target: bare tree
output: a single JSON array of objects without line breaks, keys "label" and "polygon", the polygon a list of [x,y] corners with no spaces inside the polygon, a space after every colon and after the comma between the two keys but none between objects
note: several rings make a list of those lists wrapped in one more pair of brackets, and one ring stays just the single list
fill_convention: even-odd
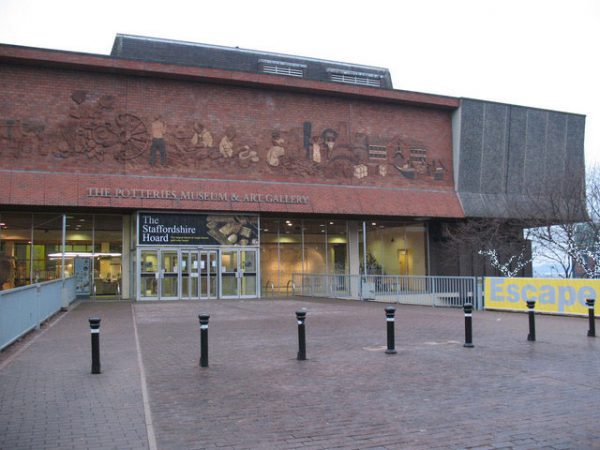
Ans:
[{"label": "bare tree", "polygon": [[586,278],[600,278],[600,166],[593,166],[588,172],[587,177],[586,194],[586,203],[588,216],[588,220],[580,224],[576,229],[575,239],[576,243],[576,251],[574,257],[577,264]]},{"label": "bare tree", "polygon": [[529,266],[532,260],[531,248],[530,243],[523,235],[523,229],[532,224],[528,221],[499,219],[471,219],[466,221],[447,226],[443,233],[457,248],[482,256],[496,273],[509,277],[522,275]]},{"label": "bare tree", "polygon": [[551,265],[556,276],[572,277],[576,268],[584,272],[586,277],[600,277],[600,169],[592,167],[587,176],[587,195],[585,180],[582,169],[575,164],[572,170],[565,170],[566,174],[557,180],[550,180],[544,185],[531,186],[532,191],[521,195],[511,195],[504,198],[505,203],[499,203],[499,214],[504,218],[473,218],[453,224],[447,224],[441,235],[458,250],[453,255],[467,253],[480,255],[494,271],[504,276],[523,276],[528,274],[533,260],[543,260]]},{"label": "bare tree", "polygon": [[538,225],[528,230],[528,235],[532,240],[539,260],[546,262],[552,267],[557,276],[568,278],[575,276],[576,269],[580,269],[585,277],[596,278],[600,276],[600,168],[593,167],[587,171],[585,187],[582,177],[569,179],[571,184],[562,189],[570,195],[550,195],[546,197],[545,207],[550,208],[545,220],[540,220]]}]

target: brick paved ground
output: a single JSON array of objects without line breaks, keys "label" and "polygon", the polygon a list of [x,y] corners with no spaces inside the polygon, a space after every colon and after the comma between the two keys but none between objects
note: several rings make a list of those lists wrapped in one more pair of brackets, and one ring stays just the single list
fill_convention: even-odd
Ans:
[{"label": "brick paved ground", "polygon": [[[96,303],[81,304],[33,336],[34,340],[29,347],[23,347],[21,352],[10,355],[11,361],[1,360],[0,379],[0,449],[13,450],[34,449],[144,449],[148,447],[133,325],[131,305],[127,303]],[[88,317],[97,315],[102,318],[101,351],[102,375],[91,375],[90,336]]]},{"label": "brick paved ground", "polygon": [[[461,310],[398,306],[396,328],[397,356],[385,355],[385,319],[384,304],[327,300],[268,300],[242,301],[136,303],[134,307],[152,423],[148,439],[144,425],[144,409],[130,304],[81,304],[0,370],[0,448],[141,448],[178,449],[210,448],[289,449],[423,449],[446,448],[581,449],[600,448],[600,429],[597,418],[600,405],[600,341],[586,337],[587,321],[581,318],[541,316],[537,319],[537,343],[527,343],[527,315],[476,311],[473,349],[464,349],[464,322]],[[102,375],[89,376],[89,334],[86,317],[93,312],[102,315]],[[210,312],[210,368],[198,368],[199,348],[198,312]],[[302,307],[307,308],[307,361],[297,361],[297,328],[294,311]],[[93,419],[86,412],[95,404]],[[38,366],[47,366],[46,373],[41,373]]]}]

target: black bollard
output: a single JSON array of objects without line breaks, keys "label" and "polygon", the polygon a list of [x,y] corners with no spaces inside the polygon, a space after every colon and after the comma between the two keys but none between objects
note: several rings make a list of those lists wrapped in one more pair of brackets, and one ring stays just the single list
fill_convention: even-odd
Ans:
[{"label": "black bollard", "polygon": [[200,325],[200,367],[208,367],[208,326],[210,315],[206,314],[201,314],[198,316]]},{"label": "black bollard", "polygon": [[297,360],[306,360],[306,346],[305,327],[306,311],[301,310],[296,312],[296,316],[298,325],[298,334],[299,348],[297,356]]},{"label": "black bollard", "polygon": [[526,303],[527,303],[529,319],[529,333],[527,339],[529,341],[536,341],[535,324],[535,313],[534,309],[535,305],[535,300],[527,300]]},{"label": "black bollard", "polygon": [[588,306],[589,324],[589,329],[587,335],[589,337],[595,337],[595,314],[594,309],[595,299],[586,299],[586,305]]},{"label": "black bollard", "polygon": [[385,308],[387,328],[387,347],[386,354],[396,354],[395,345],[395,307],[389,306]]},{"label": "black bollard", "polygon": [[463,346],[467,348],[473,348],[474,346],[472,342],[472,319],[473,305],[470,303],[465,303],[463,307],[464,308],[465,324],[465,342]]},{"label": "black bollard", "polygon": [[91,336],[91,356],[92,360],[91,365],[91,374],[101,374],[100,353],[99,341],[100,331],[100,325],[101,319],[97,317],[91,317],[87,320],[89,320]]}]

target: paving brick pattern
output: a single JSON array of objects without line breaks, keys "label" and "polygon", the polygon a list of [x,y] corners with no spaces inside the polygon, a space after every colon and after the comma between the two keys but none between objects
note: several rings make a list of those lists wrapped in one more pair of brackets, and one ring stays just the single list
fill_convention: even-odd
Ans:
[{"label": "paving brick pattern", "polygon": [[[134,307],[156,443],[159,449],[478,449],[600,449],[600,429],[597,418],[600,405],[600,341],[586,336],[588,322],[583,318],[543,316],[537,317],[537,343],[527,342],[527,315],[476,311],[473,349],[464,349],[464,323],[462,310],[406,306],[397,306],[396,355],[385,355],[386,335],[384,303],[302,299],[264,300],[238,301],[136,303]],[[132,335],[131,304],[81,304],[0,372],[0,448],[147,448],[139,369]],[[102,316],[102,375],[89,376],[89,330],[77,328],[93,310]],[[210,312],[209,341],[209,368],[199,368],[199,330],[198,313]],[[297,361],[297,328],[294,311],[306,307],[307,361]],[[87,413],[91,404],[96,404],[92,418]],[[46,374],[38,371],[40,365],[47,366]]]},{"label": "paving brick pattern", "polygon": [[[11,450],[32,449],[147,449],[148,445],[133,327],[132,311],[130,303],[106,303],[97,302],[80,304],[35,338],[34,342],[20,353],[12,355],[13,361],[0,370],[0,449]],[[97,315],[102,318],[100,339],[102,374],[91,376],[90,331],[88,317]]]}]

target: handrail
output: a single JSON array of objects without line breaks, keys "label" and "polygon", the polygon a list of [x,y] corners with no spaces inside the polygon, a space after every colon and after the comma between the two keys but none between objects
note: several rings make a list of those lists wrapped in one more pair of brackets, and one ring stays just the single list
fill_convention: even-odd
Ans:
[{"label": "handrail", "polygon": [[60,278],[55,279],[51,280],[41,281],[21,286],[9,288],[8,289],[0,290],[0,295],[8,294],[12,294],[19,291],[24,291],[30,289],[39,289],[45,286],[56,283],[60,282],[64,282],[68,281],[71,277],[66,277],[64,280]]},{"label": "handrail", "polygon": [[295,283],[291,279],[287,281],[286,288],[286,296],[289,296],[290,283],[291,285],[292,291],[292,295],[295,295]]},{"label": "handrail", "polygon": [[269,286],[271,289],[271,295],[274,296],[274,284],[271,280],[267,280],[267,281],[265,284],[265,292],[269,293],[268,292]]},{"label": "handrail", "polygon": [[462,307],[467,300],[473,301],[477,309],[482,308],[482,298],[477,294],[476,277],[427,276],[375,275],[324,274],[293,273],[294,287],[298,286],[298,295],[314,296],[336,298],[352,298],[357,299],[368,298],[377,301],[424,305],[452,307]]}]

